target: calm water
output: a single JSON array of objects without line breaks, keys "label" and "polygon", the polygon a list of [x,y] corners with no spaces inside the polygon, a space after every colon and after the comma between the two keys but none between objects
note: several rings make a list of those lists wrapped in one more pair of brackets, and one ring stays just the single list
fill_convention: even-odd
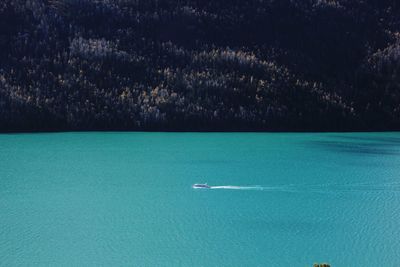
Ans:
[{"label": "calm water", "polygon": [[[327,261],[333,266],[400,267],[400,133],[308,134],[210,133],[58,133],[54,134],[34,134],[0,135],[0,266],[275,266],[310,266],[315,262]],[[236,186],[204,190],[192,189],[191,184],[203,182],[216,186]]]}]

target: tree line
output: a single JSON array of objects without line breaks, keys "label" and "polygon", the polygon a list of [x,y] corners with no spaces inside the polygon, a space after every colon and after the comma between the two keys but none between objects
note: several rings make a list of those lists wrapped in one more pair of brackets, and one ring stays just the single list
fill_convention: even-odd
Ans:
[{"label": "tree line", "polygon": [[230,1],[168,0],[3,0],[0,5],[0,131],[72,130],[109,130],[226,131],[271,130],[275,131],[388,130],[400,130],[400,4],[393,0],[348,1],[344,0],[234,0]]}]

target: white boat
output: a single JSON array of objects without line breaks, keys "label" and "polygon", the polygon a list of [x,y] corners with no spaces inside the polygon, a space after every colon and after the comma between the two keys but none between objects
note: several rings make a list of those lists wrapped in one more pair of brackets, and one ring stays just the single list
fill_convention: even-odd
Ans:
[{"label": "white boat", "polygon": [[207,184],[207,183],[203,184],[193,184],[192,188],[201,189],[207,189],[212,188],[208,185]]}]

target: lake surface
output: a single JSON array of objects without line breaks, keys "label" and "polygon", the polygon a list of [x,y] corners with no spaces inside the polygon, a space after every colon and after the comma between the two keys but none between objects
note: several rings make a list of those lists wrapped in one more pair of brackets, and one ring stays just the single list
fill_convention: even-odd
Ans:
[{"label": "lake surface", "polygon": [[[311,266],[315,262],[329,262],[331,266],[400,267],[400,133],[338,133],[308,134],[273,133],[56,133],[52,134],[0,134],[0,266],[239,266]],[[206,183],[213,186],[224,186],[212,189],[191,189],[192,183]]]}]

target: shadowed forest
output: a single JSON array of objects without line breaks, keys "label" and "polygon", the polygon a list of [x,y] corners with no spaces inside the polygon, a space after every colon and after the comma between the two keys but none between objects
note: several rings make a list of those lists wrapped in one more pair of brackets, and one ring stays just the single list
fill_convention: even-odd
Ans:
[{"label": "shadowed forest", "polygon": [[315,131],[400,130],[400,2],[385,0],[352,1],[344,0],[215,0],[211,1],[183,0],[1,0],[0,5],[0,131],[107,130],[223,131]]}]

